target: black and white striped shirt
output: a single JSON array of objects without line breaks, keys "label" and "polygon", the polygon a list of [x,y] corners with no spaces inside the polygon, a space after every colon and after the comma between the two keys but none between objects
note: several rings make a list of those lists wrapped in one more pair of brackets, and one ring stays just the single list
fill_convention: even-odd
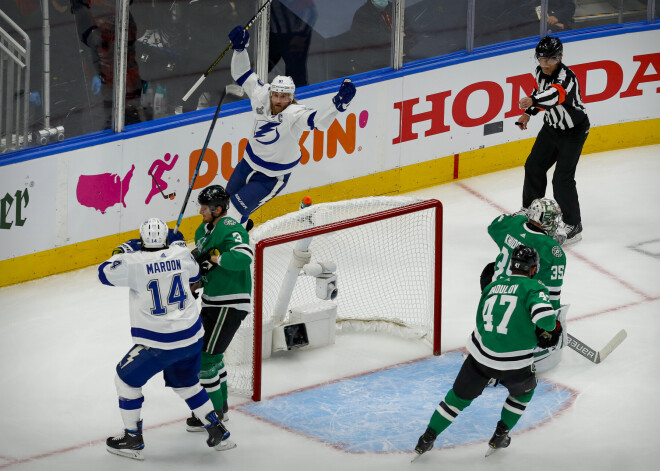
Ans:
[{"label": "black and white striped shirt", "polygon": [[546,111],[544,118],[545,123],[558,130],[565,130],[573,128],[580,123],[587,117],[584,105],[582,101],[578,82],[574,73],[566,66],[560,62],[554,73],[550,76],[544,74],[538,65],[535,73],[537,87],[531,96],[534,104],[524,112],[530,115],[535,115],[540,111]]}]

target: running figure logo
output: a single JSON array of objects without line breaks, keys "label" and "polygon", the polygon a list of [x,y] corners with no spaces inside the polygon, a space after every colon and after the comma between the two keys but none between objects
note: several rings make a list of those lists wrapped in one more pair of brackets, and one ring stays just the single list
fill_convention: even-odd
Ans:
[{"label": "running figure logo", "polygon": [[[150,192],[145,201],[145,204],[149,204],[153,196],[164,191],[168,186],[166,182],[162,178],[163,172],[172,170],[178,159],[178,155],[176,153],[169,164],[167,162],[171,157],[170,153],[166,153],[164,157],[165,160],[158,159],[152,163],[148,173],[152,178],[152,187]],[[164,197],[168,197],[165,194]]]}]

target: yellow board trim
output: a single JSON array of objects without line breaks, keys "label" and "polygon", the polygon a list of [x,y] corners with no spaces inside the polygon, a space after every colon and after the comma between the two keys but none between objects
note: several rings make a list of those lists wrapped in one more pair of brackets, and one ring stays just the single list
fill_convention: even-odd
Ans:
[{"label": "yellow board trim", "polygon": [[[536,137],[462,153],[457,157],[452,155],[425,162],[281,196],[274,199],[255,212],[251,217],[257,225],[291,211],[298,207],[303,196],[310,196],[314,202],[327,202],[378,195],[394,195],[488,173],[518,167],[523,165]],[[112,249],[129,239],[139,237],[137,230],[83,242],[6,260],[0,262],[0,287],[6,286],[78,269],[99,263],[110,257]],[[592,128],[583,150],[583,154],[650,145],[660,144],[660,118]],[[201,221],[201,215],[182,220],[180,231],[191,240]]]}]

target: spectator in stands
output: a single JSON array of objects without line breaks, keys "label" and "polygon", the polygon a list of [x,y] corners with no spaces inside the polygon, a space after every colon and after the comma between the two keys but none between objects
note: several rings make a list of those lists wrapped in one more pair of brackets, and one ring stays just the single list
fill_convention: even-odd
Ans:
[{"label": "spectator in stands", "polygon": [[390,57],[393,20],[392,5],[388,0],[366,0],[364,4],[358,9],[354,15],[350,31],[344,38],[350,56],[353,61],[353,73],[357,73],[382,68],[389,67],[391,62]]},{"label": "spectator in stands", "polygon": [[316,22],[318,14],[316,6],[313,0],[273,0],[270,7],[269,65],[269,73],[274,69],[281,58],[286,66],[283,75],[290,76],[297,87],[308,85],[307,64],[307,58],[311,41],[313,27]]},{"label": "spectator in stands", "polygon": [[404,18],[405,23],[404,62],[428,58],[464,50],[466,46],[467,14],[467,2],[458,2],[454,0],[423,0],[406,8]]},{"label": "spectator in stands", "polygon": [[[115,12],[116,4],[115,0],[71,0],[71,11],[75,16],[79,35],[81,42],[90,48],[92,56],[93,76],[91,82],[90,90],[93,95],[101,95],[103,103],[103,111],[104,127],[109,129],[112,125],[114,82]],[[143,85],[136,59],[135,45],[137,38],[137,24],[129,13],[128,28],[127,65],[125,99],[125,125],[148,120],[147,110],[141,106],[140,99]]]}]

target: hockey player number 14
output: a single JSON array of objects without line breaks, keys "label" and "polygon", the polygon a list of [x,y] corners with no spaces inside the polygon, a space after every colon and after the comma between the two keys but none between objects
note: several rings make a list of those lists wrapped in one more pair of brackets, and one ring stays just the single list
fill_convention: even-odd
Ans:
[{"label": "hockey player number 14", "polygon": [[[178,304],[178,309],[182,311],[185,307],[185,303],[187,296],[181,280],[181,274],[177,273],[172,277],[172,281],[167,298],[167,305],[173,305]],[[151,314],[158,316],[163,315],[167,313],[167,308],[163,306],[158,279],[152,279],[147,284],[147,289],[151,292],[154,306],[151,310]]]},{"label": "hockey player number 14", "polygon": [[485,324],[484,329],[489,332],[493,332],[493,317],[492,312],[495,304],[499,299],[499,304],[503,306],[507,306],[502,320],[496,329],[498,333],[506,335],[508,331],[507,326],[514,311],[517,303],[518,298],[515,296],[507,295],[491,296],[485,301],[483,311],[482,313]]}]

